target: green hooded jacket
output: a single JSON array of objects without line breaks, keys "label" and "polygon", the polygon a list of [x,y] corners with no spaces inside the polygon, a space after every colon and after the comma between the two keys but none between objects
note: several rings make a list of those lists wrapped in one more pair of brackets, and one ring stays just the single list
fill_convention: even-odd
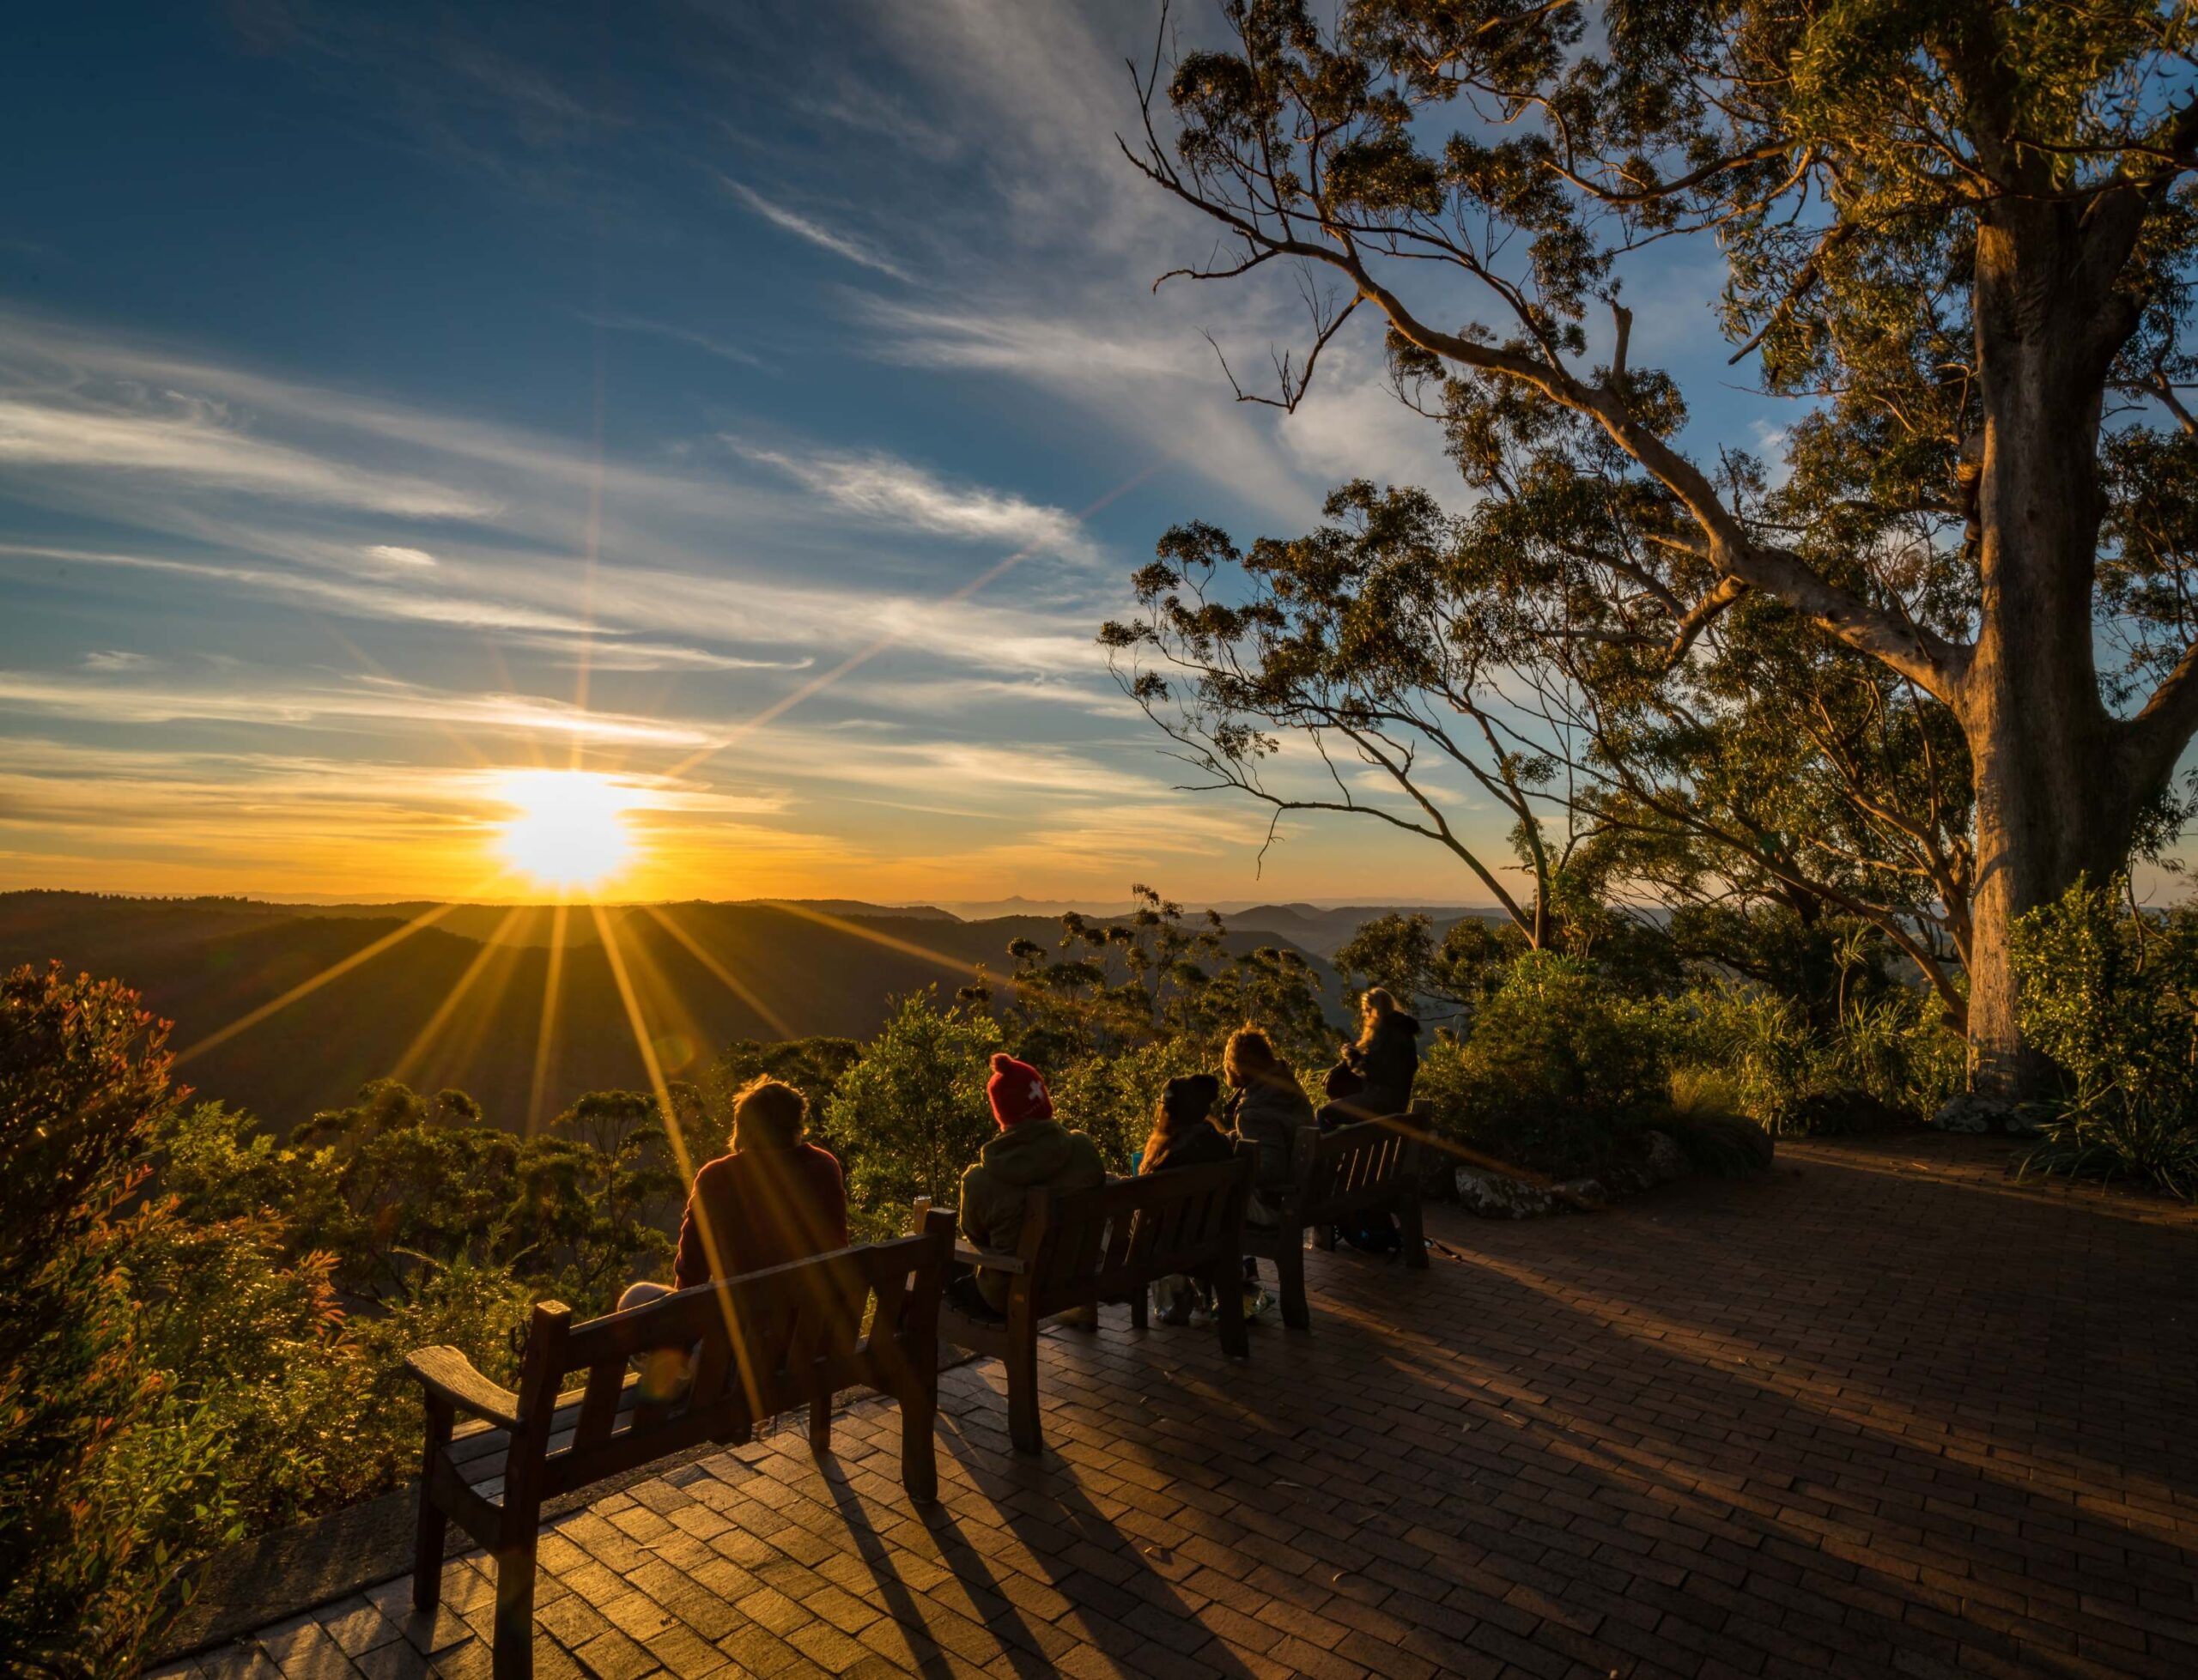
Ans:
[{"label": "green hooded jacket", "polygon": [[[1029,1119],[1001,1132],[985,1144],[978,1161],[965,1171],[960,1184],[959,1222],[963,1237],[977,1247],[1012,1253],[1021,1237],[1024,1200],[1029,1191],[1041,1188],[1064,1192],[1096,1187],[1106,1182],[1107,1174],[1096,1145],[1086,1134],[1067,1131],[1056,1119]],[[1010,1282],[1004,1274],[980,1270],[977,1276],[981,1294],[996,1308],[1005,1307]]]}]

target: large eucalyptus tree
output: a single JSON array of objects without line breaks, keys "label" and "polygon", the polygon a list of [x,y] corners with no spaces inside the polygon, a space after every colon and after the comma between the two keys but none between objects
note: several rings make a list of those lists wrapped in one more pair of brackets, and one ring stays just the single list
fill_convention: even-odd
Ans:
[{"label": "large eucalyptus tree", "polygon": [[[1302,355],[1283,360],[1282,403],[1302,397],[1322,349],[1356,311],[1379,312],[1400,373],[1436,385],[1454,431],[1498,409],[1592,434],[1606,482],[1627,490],[1621,633],[1664,643],[1674,667],[1734,609],[1772,604],[1832,648],[1875,662],[1956,726],[1971,787],[1960,800],[1970,1029],[1980,1089],[2010,1093],[2026,1077],[2005,941],[2009,921],[2085,873],[2112,874],[2161,804],[2198,719],[2198,675],[2186,589],[2198,449],[2183,403],[2198,141],[2198,38],[2185,0],[1348,0],[1331,16],[1296,0],[1225,0],[1228,44],[1137,76],[1146,120],[1130,161],[1219,227],[1221,253],[1185,273],[1217,280],[1282,264],[1334,277]],[[1671,379],[1632,362],[1618,282],[1628,253],[1655,240],[1698,244],[1721,264],[1723,329],[1765,391],[1798,399],[1783,486],[1729,470],[1715,441],[1685,434]]]}]

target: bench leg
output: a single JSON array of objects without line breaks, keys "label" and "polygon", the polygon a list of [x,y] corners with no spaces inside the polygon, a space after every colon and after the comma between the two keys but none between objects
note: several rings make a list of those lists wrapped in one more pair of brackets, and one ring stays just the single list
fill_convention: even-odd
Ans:
[{"label": "bench leg", "polygon": [[439,1606],[443,1554],[447,1523],[446,1513],[434,1502],[430,1488],[432,1466],[446,1450],[455,1418],[451,1405],[431,1396],[427,1402],[426,1441],[419,1493],[413,1589],[414,1608],[422,1614],[432,1614]]},{"label": "bench leg", "polygon": [[1149,1287],[1142,1286],[1132,1295],[1130,1302],[1132,1326],[1135,1331],[1145,1331],[1149,1326]]},{"label": "bench leg", "polygon": [[938,1495],[936,1457],[936,1393],[905,1391],[901,1397],[902,1483],[912,1501],[921,1504],[933,1503]]},{"label": "bench leg", "polygon": [[1313,1227],[1313,1246],[1323,1252],[1333,1252],[1336,1246],[1337,1239],[1335,1227],[1332,1224],[1321,1224]]},{"label": "bench leg", "polygon": [[1243,1280],[1238,1269],[1225,1263],[1212,1268],[1207,1277],[1215,1295],[1215,1312],[1224,1354],[1234,1358],[1248,1357],[1249,1347],[1243,1307]]},{"label": "bench leg", "polygon": [[1424,1222],[1421,1198],[1416,1194],[1407,1198],[1400,1209],[1400,1221],[1404,1247],[1405,1264],[1412,1270],[1426,1270],[1430,1265],[1424,1228]]},{"label": "bench leg", "polygon": [[496,1556],[493,1663],[493,1680],[531,1680],[534,1635],[533,1611],[537,1562],[535,1548],[531,1541],[522,1547],[514,1547]]},{"label": "bench leg", "polygon": [[1027,1313],[1011,1316],[1005,1360],[1011,1439],[1015,1450],[1028,1454],[1041,1454],[1043,1448],[1037,1387],[1037,1325]]},{"label": "bench leg", "polygon": [[1309,1313],[1305,1283],[1304,1257],[1302,1233],[1286,1232],[1275,1256],[1283,1319],[1286,1328],[1302,1330],[1309,1329]]},{"label": "bench leg", "polygon": [[821,1457],[831,1453],[831,1433],[833,1410],[833,1398],[829,1392],[811,1398],[809,1409],[808,1438],[812,1453]]}]

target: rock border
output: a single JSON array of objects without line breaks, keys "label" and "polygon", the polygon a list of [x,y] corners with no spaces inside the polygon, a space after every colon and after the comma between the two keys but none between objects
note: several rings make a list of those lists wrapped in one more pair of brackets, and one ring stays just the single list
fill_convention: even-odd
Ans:
[{"label": "rock border", "polygon": [[1525,1219],[1568,1211],[1590,1211],[1606,1206],[1612,1202],[1685,1177],[1690,1171],[1684,1152],[1670,1133],[1651,1128],[1642,1134],[1646,1144],[1642,1161],[1599,1174],[1553,1182],[1538,1182],[1478,1167],[1460,1165],[1453,1169],[1452,1182],[1458,1203],[1468,1211],[1486,1218]]}]

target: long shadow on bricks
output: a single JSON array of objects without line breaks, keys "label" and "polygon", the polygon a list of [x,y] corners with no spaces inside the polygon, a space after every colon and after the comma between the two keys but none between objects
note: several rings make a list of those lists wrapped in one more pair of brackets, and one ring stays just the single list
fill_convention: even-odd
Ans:
[{"label": "long shadow on bricks", "polygon": [[820,1466],[825,1485],[847,1528],[851,1546],[868,1570],[885,1613],[910,1635],[909,1644],[917,1672],[932,1677],[951,1677],[954,1666],[925,1632],[925,1618],[913,1592],[893,1562],[892,1547],[876,1530],[860,1497],[837,1462],[828,1460]]},{"label": "long shadow on bricks", "polygon": [[[1052,1560],[1051,1598],[1060,1599],[1054,1627],[1075,1635],[1120,1669],[1151,1676],[1220,1674],[1248,1680],[1251,1671],[1228,1650],[1217,1647],[1200,1622],[1205,1599],[1193,1603],[1178,1592],[1169,1569],[1177,1562],[1168,1546],[1141,1541],[1087,1495],[1079,1468],[1069,1456],[1074,1442],[1065,1438],[1036,1461],[1013,1453],[1003,1435],[991,1439],[988,1427],[942,1413],[949,1448],[978,1495],[989,1500],[999,1521],[1029,1552]],[[987,1585],[1004,1594],[1016,1591],[977,1559]],[[1058,1436],[1073,1437],[1076,1426],[1065,1418]],[[1078,1348],[1079,1357],[1093,1349],[1087,1338]],[[1192,1572],[1187,1561],[1178,1573]]]}]

